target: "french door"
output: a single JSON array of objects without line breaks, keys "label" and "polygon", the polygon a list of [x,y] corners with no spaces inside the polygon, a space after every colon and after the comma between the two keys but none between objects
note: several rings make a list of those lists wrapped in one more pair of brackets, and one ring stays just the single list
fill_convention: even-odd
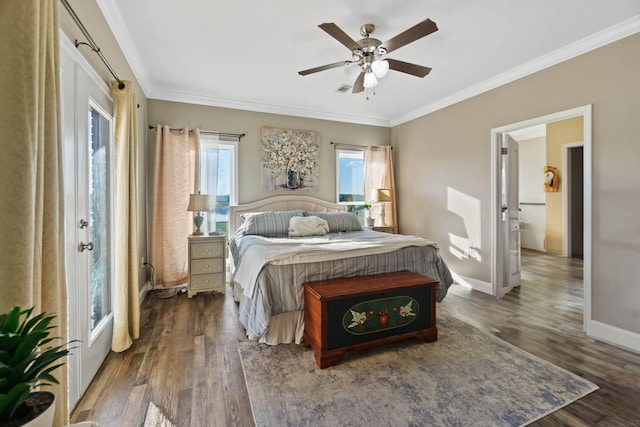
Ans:
[{"label": "french door", "polygon": [[112,174],[113,104],[105,84],[89,74],[91,70],[82,65],[66,51],[61,50],[61,63],[63,103],[64,166],[63,174],[65,193],[65,247],[67,264],[68,322],[69,338],[78,341],[69,358],[69,406],[71,410],[83,394],[110,350],[113,326],[112,291],[113,264],[111,227],[112,221]]}]

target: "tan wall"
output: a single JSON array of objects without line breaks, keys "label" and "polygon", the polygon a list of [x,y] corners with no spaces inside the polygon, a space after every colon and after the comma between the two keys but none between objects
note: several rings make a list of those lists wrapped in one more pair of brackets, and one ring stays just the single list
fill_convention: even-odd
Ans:
[{"label": "tan wall", "polygon": [[562,145],[567,143],[583,141],[583,117],[576,117],[569,119],[555,122],[547,124],[546,129],[547,134],[546,143],[546,165],[555,167],[558,171],[560,178],[559,188],[557,192],[549,192],[545,193],[546,201],[546,237],[546,251],[551,253],[562,254],[563,246],[562,201],[564,188],[563,183],[564,172],[562,166]]},{"label": "tan wall", "polygon": [[[640,224],[637,213],[640,209],[640,153],[640,121],[637,116],[640,106],[640,33],[624,39],[441,110],[392,128],[392,140],[396,162],[400,232],[417,234],[439,242],[444,259],[453,271],[483,281],[490,281],[491,267],[491,152],[490,129],[588,104],[593,104],[593,169],[592,320],[640,334],[640,317],[637,303],[640,299],[640,283],[637,279],[637,260],[640,255]],[[452,236],[467,236],[470,229],[480,227],[480,259],[459,259],[451,253]],[[451,211],[448,206],[449,195],[461,196],[468,202],[465,217]]]},{"label": "tan wall", "polygon": [[[186,127],[233,133],[246,133],[239,145],[239,182],[238,203],[246,203],[277,194],[291,194],[291,190],[263,191],[261,187],[261,157],[260,130],[262,126],[318,131],[319,136],[318,143],[320,151],[319,170],[319,190],[297,190],[296,194],[310,195],[329,201],[336,201],[336,186],[335,149],[329,142],[360,145],[389,145],[392,132],[387,128],[297,117],[190,104],[155,100],[149,100],[148,122],[153,125],[167,124],[173,127]],[[156,132],[148,131],[149,155],[148,161],[152,162]]]},{"label": "tan wall", "polygon": [[[147,236],[145,180],[146,152],[146,133],[145,128],[146,120],[147,100],[126,59],[109,28],[95,0],[69,0],[69,3],[109,63],[115,71],[119,79],[131,81],[138,98],[139,107],[138,112],[138,138],[139,142],[138,159],[138,169],[140,176],[138,196],[138,233],[139,255],[147,260]],[[76,40],[82,42],[87,40],[61,3],[59,8],[60,26],[63,32],[72,43]],[[97,54],[90,50],[88,46],[80,46],[78,50],[108,86],[113,79],[107,68],[102,62]],[[140,268],[139,287],[143,287],[147,278],[146,269]]]}]

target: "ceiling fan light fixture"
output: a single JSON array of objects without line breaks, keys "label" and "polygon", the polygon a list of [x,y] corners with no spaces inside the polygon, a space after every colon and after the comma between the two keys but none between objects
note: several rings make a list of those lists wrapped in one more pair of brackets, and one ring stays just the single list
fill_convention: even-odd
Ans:
[{"label": "ceiling fan light fixture", "polygon": [[371,65],[371,69],[377,78],[382,78],[386,75],[389,70],[389,62],[386,60],[374,60]]},{"label": "ceiling fan light fixture", "polygon": [[367,72],[366,72],[364,76],[364,80],[363,84],[364,88],[370,88],[375,87],[378,83],[378,81],[376,77],[373,72],[369,71]]}]

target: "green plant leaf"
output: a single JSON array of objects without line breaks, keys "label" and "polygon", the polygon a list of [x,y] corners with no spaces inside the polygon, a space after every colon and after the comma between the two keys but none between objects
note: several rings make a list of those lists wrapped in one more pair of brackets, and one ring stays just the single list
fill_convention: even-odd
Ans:
[{"label": "green plant leaf", "polygon": [[21,312],[19,307],[15,307],[7,313],[2,317],[2,321],[0,323],[0,331],[5,333],[8,332],[16,332],[18,327],[20,323]]},{"label": "green plant leaf", "polygon": [[0,314],[0,425],[11,417],[36,386],[43,385],[52,385],[58,382],[52,372],[64,364],[59,361],[69,354],[68,343],[64,345],[52,345],[54,340],[61,339],[50,335],[57,329],[52,323],[56,315],[40,313],[31,317],[35,307],[22,311],[19,307],[15,307],[7,313]]}]

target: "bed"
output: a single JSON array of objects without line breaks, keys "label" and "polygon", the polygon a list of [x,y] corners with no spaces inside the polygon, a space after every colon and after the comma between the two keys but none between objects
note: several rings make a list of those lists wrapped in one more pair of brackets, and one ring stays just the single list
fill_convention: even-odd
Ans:
[{"label": "bed", "polygon": [[[451,273],[442,259],[435,243],[416,236],[397,235],[362,229],[355,214],[346,212],[345,206],[306,196],[275,196],[244,205],[230,206],[229,210],[231,274],[231,284],[234,298],[239,304],[239,319],[246,331],[249,339],[272,345],[295,342],[301,343],[304,330],[303,299],[303,282],[348,277],[406,270],[434,278],[440,282],[436,290],[436,301],[441,302],[453,280]],[[326,234],[309,235],[308,229],[314,230],[323,228]],[[296,237],[289,237],[290,226],[292,231],[303,233]]]}]

